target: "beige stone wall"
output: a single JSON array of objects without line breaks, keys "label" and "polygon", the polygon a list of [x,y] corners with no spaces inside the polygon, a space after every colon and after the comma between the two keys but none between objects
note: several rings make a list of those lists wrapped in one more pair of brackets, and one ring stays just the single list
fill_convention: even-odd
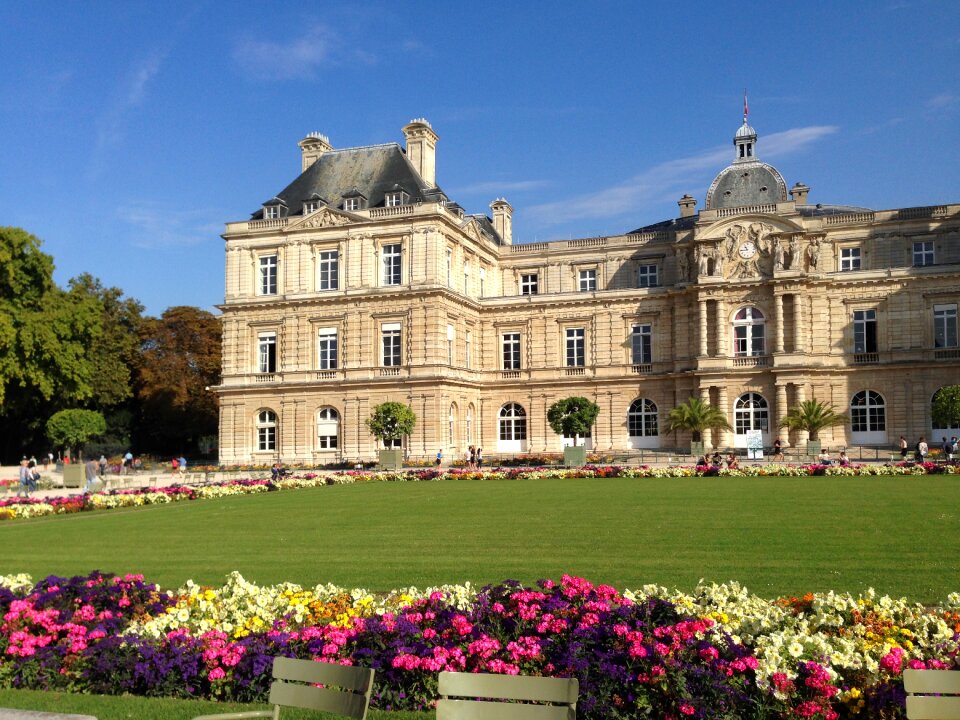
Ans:
[{"label": "beige stone wall", "polygon": [[[734,424],[738,398],[752,391],[766,400],[771,442],[787,406],[814,397],[847,412],[853,394],[868,389],[885,400],[886,431],[867,444],[894,444],[898,436],[930,435],[929,400],[940,386],[960,382],[960,356],[956,348],[934,349],[933,305],[960,304],[960,206],[815,217],[803,216],[791,202],[743,215],[727,209],[702,212],[694,226],[675,232],[499,246],[483,236],[472,222],[436,204],[344,213],[323,209],[306,218],[230,223],[226,233],[226,270],[220,441],[221,462],[358,460],[375,457],[376,447],[364,424],[374,405],[391,399],[409,404],[418,416],[418,426],[406,443],[409,454],[460,456],[468,444],[480,444],[490,456],[498,453],[498,413],[506,403],[519,403],[527,413],[526,452],[558,451],[561,442],[546,425],[546,408],[559,398],[583,394],[602,407],[591,443],[596,450],[623,452],[631,447],[626,415],[632,401],[645,397],[656,404],[661,434],[642,443],[664,447],[685,446],[690,437],[664,433],[667,412],[691,396],[705,397],[723,409]],[[760,356],[736,357],[733,326],[737,312],[749,306],[764,314],[765,351]],[[853,353],[853,312],[876,310],[877,352]],[[383,324],[400,323],[403,359],[398,367],[382,367],[380,351]],[[319,252],[339,250],[339,289],[324,291],[317,288]],[[338,368],[324,371],[318,365],[318,330],[336,327],[339,346]],[[652,325],[653,362],[633,364],[630,333],[634,324]],[[402,244],[402,284],[385,288],[382,282],[382,248]],[[333,407],[340,418],[336,449],[318,448],[317,413]],[[276,332],[279,364],[274,373],[258,373],[258,334]],[[259,257],[278,256],[278,293],[270,296],[257,295]],[[275,450],[257,451],[257,414],[266,409],[277,415]],[[584,329],[584,367],[565,367],[565,330]],[[521,334],[521,370],[502,368],[502,334]],[[934,242],[935,265],[913,268],[913,242]],[[849,426],[821,433],[822,442],[835,448],[858,441]],[[861,270],[839,272],[841,248],[860,247]],[[795,243],[796,257],[775,268],[772,239]],[[637,288],[639,266],[656,266],[658,287]],[[520,295],[520,275],[538,275],[538,295]],[[596,271],[597,289],[581,293],[578,276],[582,270]],[[739,255],[739,244],[749,236],[765,249],[748,258]],[[713,432],[707,442],[720,448],[734,445],[734,433]],[[820,240],[820,254],[814,266],[806,249]],[[715,253],[699,267],[701,254]],[[793,434],[791,444],[807,440]]]}]

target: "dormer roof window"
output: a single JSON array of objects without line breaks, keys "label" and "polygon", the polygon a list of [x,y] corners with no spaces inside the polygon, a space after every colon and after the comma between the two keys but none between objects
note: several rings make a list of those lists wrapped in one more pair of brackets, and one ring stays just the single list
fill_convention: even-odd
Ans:
[{"label": "dormer roof window", "polygon": [[367,206],[367,198],[358,188],[354,187],[343,195],[343,209],[346,211],[355,211],[365,209]]},{"label": "dormer roof window", "polygon": [[384,207],[395,207],[408,204],[410,196],[400,185],[396,184],[384,194]]},{"label": "dormer roof window", "polygon": [[315,192],[311,196],[303,201],[303,205],[302,214],[305,216],[313,213],[320,209],[321,206],[326,204],[326,201]]},{"label": "dormer roof window", "polygon": [[263,219],[277,219],[286,216],[287,212],[286,204],[281,199],[274,197],[263,204]]}]

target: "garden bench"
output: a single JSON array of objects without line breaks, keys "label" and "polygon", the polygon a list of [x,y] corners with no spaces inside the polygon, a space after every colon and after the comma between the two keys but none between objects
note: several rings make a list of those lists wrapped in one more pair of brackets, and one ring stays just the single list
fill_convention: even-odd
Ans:
[{"label": "garden bench", "polygon": [[960,671],[944,670],[924,670],[906,669],[903,674],[904,688],[907,694],[906,701],[906,712],[908,720],[960,720]]},{"label": "garden bench", "polygon": [[279,720],[281,707],[287,707],[322,711],[359,720],[365,719],[373,686],[374,673],[373,669],[281,657],[275,657],[273,665],[273,682],[270,689],[269,702],[275,706],[272,710],[241,712],[198,716],[193,720],[239,720],[265,717]]},{"label": "garden bench", "polygon": [[437,704],[437,720],[575,720],[579,686],[578,679],[451,672],[440,672],[439,677],[439,689],[440,699]]}]

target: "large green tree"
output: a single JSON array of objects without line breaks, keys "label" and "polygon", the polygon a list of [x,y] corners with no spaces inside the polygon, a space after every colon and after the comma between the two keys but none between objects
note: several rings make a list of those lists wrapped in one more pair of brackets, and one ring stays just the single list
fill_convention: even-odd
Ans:
[{"label": "large green tree", "polygon": [[102,435],[106,430],[106,423],[103,417],[99,412],[82,409],[69,409],[57,412],[46,423],[47,436],[55,446],[64,448],[72,452],[76,458],[77,452],[82,450],[84,445],[89,441]]},{"label": "large green tree", "polygon": [[547,420],[553,431],[559,435],[574,437],[574,445],[580,445],[579,439],[589,434],[599,413],[600,409],[596,404],[586,398],[578,396],[572,396],[557,401],[551,405],[547,412]]},{"label": "large green tree", "polygon": [[209,312],[190,306],[178,306],[167,309],[160,318],[145,318],[141,324],[136,383],[136,394],[141,409],[135,440],[138,451],[151,451],[164,453],[195,452],[201,438],[217,434],[218,413],[215,395],[208,388],[219,384],[221,371],[221,327],[219,319]]},{"label": "large green tree", "polygon": [[43,423],[55,410],[80,404],[92,396],[94,371],[90,352],[101,332],[101,313],[99,304],[94,298],[72,298],[53,282],[54,259],[40,250],[40,240],[22,229],[0,226],[0,436],[0,452],[4,458],[10,459],[28,450],[35,451],[45,435]]}]

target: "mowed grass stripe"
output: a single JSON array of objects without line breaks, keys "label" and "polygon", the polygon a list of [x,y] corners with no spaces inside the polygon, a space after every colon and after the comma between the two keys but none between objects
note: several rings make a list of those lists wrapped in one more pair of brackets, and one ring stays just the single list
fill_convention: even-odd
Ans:
[{"label": "mowed grass stripe", "polygon": [[290,581],[308,585],[324,582],[375,589],[469,581],[479,584],[513,578],[524,581],[570,573],[626,589],[654,583],[690,590],[700,578],[721,582],[735,579],[765,597],[829,589],[859,591],[871,586],[882,592],[931,603],[960,588],[960,516],[956,475],[900,478],[801,478],[589,479],[358,484],[157,506],[122,512],[110,511],[0,524],[0,573],[28,572],[34,575],[86,573],[93,569],[141,573],[169,588],[189,579],[218,585],[232,569],[259,583]]}]

